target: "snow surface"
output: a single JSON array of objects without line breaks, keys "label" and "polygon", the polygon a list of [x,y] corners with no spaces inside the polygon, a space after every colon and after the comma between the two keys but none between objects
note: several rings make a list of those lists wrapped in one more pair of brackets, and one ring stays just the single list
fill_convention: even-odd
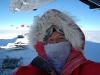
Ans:
[{"label": "snow surface", "polygon": [[[29,64],[30,64],[30,63],[37,55],[38,54],[34,51],[36,50],[34,50],[30,47],[27,47],[27,48],[19,50],[8,50],[0,49],[0,64],[1,66],[3,61],[6,57],[19,59],[22,58],[22,61],[21,65],[26,66]],[[11,75],[15,69],[11,70],[12,69],[5,69],[7,70],[3,70],[3,73],[0,73],[0,75]],[[0,71],[1,72],[1,68]]]}]

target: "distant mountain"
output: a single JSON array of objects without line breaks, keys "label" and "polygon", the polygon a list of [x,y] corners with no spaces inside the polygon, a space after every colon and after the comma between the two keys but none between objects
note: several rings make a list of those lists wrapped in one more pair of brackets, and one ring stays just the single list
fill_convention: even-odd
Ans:
[{"label": "distant mountain", "polygon": [[12,43],[16,41],[17,39],[18,38],[14,38],[12,39],[0,39],[0,46],[5,46],[9,43]]},{"label": "distant mountain", "polygon": [[86,58],[90,60],[97,61],[95,62],[100,62],[100,43],[96,43],[88,41],[86,41],[85,48],[85,52],[84,50],[85,56]]}]

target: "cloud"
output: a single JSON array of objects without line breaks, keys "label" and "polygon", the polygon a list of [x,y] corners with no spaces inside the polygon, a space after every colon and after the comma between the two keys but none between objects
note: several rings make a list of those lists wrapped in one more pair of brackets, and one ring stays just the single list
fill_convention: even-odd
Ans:
[{"label": "cloud", "polygon": [[24,34],[28,32],[28,30],[0,30],[1,34],[0,32],[0,39],[11,39],[17,37],[19,35],[20,35]]},{"label": "cloud", "polygon": [[8,34],[0,34],[0,39],[11,39],[17,36],[16,34],[11,35],[13,34],[9,33],[6,33]]},{"label": "cloud", "polygon": [[92,41],[93,42],[100,43],[100,31],[83,31],[85,35],[87,41]]}]

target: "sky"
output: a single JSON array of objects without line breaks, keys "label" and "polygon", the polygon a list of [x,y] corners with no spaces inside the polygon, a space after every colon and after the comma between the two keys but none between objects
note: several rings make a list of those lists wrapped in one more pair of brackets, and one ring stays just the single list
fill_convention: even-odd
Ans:
[{"label": "sky", "polygon": [[[100,19],[99,21],[100,15],[100,10],[96,10],[90,9],[89,8],[86,4],[83,3],[78,0],[55,0],[55,2],[53,2],[47,5],[41,6],[43,7],[38,8],[38,10],[29,12],[19,12],[14,15],[13,14],[9,9],[11,8],[9,8],[10,2],[10,0],[0,0],[0,11],[1,9],[0,14],[0,30],[7,29],[11,30],[19,26],[24,24],[27,25],[32,25],[32,24],[34,20],[34,16],[40,16],[45,12],[50,9],[57,9],[65,13],[67,13],[72,16],[73,16],[73,17],[76,22],[81,28],[81,29],[86,30],[96,30],[96,31],[100,30],[99,27],[100,29]],[[12,24],[13,26],[13,27],[11,26]]]}]

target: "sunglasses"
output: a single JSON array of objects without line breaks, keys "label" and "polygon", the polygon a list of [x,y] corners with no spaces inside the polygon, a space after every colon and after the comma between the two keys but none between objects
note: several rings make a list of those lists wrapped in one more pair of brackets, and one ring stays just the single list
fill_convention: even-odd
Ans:
[{"label": "sunglasses", "polygon": [[56,31],[57,32],[61,33],[63,36],[64,34],[63,30],[55,25],[52,25],[51,27],[46,30],[46,35],[44,39],[45,42],[53,33],[54,32]]}]

